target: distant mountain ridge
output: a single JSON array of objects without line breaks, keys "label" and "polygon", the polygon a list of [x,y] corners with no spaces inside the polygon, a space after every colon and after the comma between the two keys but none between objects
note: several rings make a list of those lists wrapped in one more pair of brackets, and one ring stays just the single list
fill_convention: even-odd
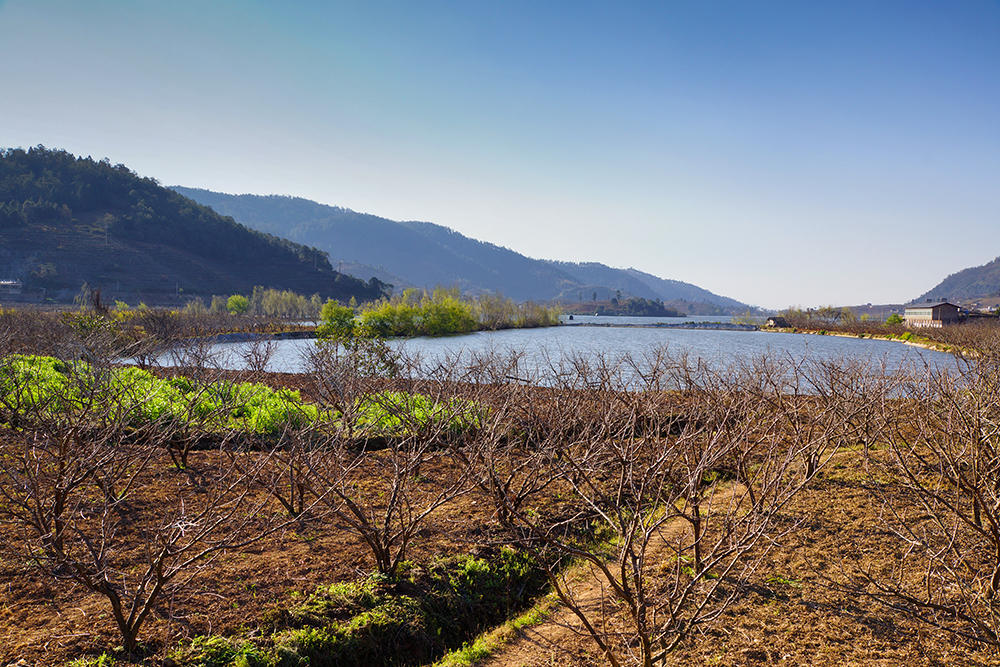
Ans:
[{"label": "distant mountain ridge", "polygon": [[575,263],[533,259],[507,248],[470,238],[446,227],[428,222],[409,221],[399,222],[337,206],[329,206],[301,198],[273,195],[234,195],[172,185],[177,192],[253,228],[325,250],[337,266],[341,261],[357,272],[376,267],[383,275],[395,275],[417,286],[457,285],[467,293],[500,292],[516,300],[591,300],[595,292],[602,298],[611,298],[615,292],[673,303],[684,309],[714,314],[747,311],[747,305],[687,283],[662,279],[634,269],[617,269],[598,263]]},{"label": "distant mountain ridge", "polygon": [[957,302],[988,298],[1000,296],[1000,257],[982,266],[968,268],[948,276],[939,284],[919,297],[917,301],[948,299]]},{"label": "distant mountain ridge", "polygon": [[733,299],[715,294],[707,290],[686,282],[660,278],[633,268],[623,269],[613,268],[597,262],[580,263],[560,262],[552,261],[552,263],[578,279],[587,286],[613,290],[639,297],[677,303],[691,310],[691,306],[702,303],[715,305],[728,311],[742,313],[749,309],[748,305]]}]

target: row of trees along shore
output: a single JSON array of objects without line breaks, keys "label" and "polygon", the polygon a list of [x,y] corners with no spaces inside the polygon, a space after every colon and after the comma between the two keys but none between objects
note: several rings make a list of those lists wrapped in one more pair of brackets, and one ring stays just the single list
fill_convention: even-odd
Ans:
[{"label": "row of trees along shore", "polygon": [[481,330],[545,327],[559,325],[559,308],[534,303],[530,301],[519,304],[501,294],[488,294],[462,299],[458,287],[448,288],[438,287],[430,292],[414,288],[407,289],[398,295],[358,307],[352,303],[346,307],[331,301],[324,305],[321,314],[323,323],[317,332],[324,336],[356,335],[378,338],[457,334]]},{"label": "row of trees along shore", "polygon": [[[862,359],[798,360],[768,353],[716,368],[659,347],[620,356],[569,357],[534,366],[518,351],[489,351],[423,366],[392,353],[374,337],[319,340],[303,377],[314,402],[308,410],[294,393],[266,393],[253,387],[269,377],[258,369],[227,373],[212,367],[194,340],[174,340],[179,369],[120,369],[115,363],[135,341],[123,339],[107,313],[74,318],[29,311],[2,311],[0,326],[0,569],[45,580],[68,596],[82,590],[103,602],[107,617],[87,620],[90,633],[115,632],[130,661],[181,665],[426,664],[529,603],[543,581],[597,649],[591,664],[661,666],[677,650],[707,642],[726,623],[739,623],[725,611],[786,580],[769,566],[771,555],[817,527],[795,499],[823,481],[825,472],[854,461],[869,503],[882,507],[877,545],[844,543],[805,567],[823,587],[843,594],[840,610],[868,599],[966,643],[963,650],[1000,650],[1000,531],[1000,336],[996,327],[967,327],[965,344],[976,352],[945,368],[921,364],[889,372]],[[289,543],[343,544],[352,539],[373,576],[322,583],[300,604],[279,595],[280,607],[259,622],[243,617],[231,636],[210,635],[214,626],[203,618],[222,569],[264,560],[272,570],[290,563],[266,559]],[[380,304],[361,316],[407,309],[464,313],[455,296],[444,292]],[[465,555],[474,544],[482,556],[415,563],[421,544],[434,538],[436,550]],[[581,579],[594,580],[598,599],[582,596]],[[114,664],[111,656],[90,654],[94,665]],[[156,627],[160,643],[143,644]]]},{"label": "row of trees along shore", "polygon": [[473,331],[558,326],[561,312],[558,308],[529,302],[517,303],[499,293],[463,298],[458,288],[436,288],[430,291],[409,288],[398,295],[359,305],[353,298],[345,305],[334,300],[323,301],[316,293],[309,297],[290,291],[256,287],[249,296],[238,294],[226,296],[216,295],[207,303],[199,297],[193,298],[180,310],[152,309],[141,303],[133,307],[122,301],[104,302],[99,288],[93,289],[85,284],[75,300],[80,308],[79,314],[67,313],[62,316],[65,322],[82,322],[96,314],[102,327],[117,326],[122,335],[148,335],[161,342],[180,337],[203,336],[228,332],[267,333],[320,321],[319,334],[325,336],[350,330],[351,334],[366,337],[397,337],[467,333]]},{"label": "row of trees along shore", "polygon": [[[814,309],[789,308],[779,313],[784,328],[794,331],[827,334],[837,334],[861,337],[884,338],[928,344],[944,351],[973,350],[979,345],[985,332],[993,331],[998,322],[996,315],[986,315],[969,318],[957,324],[938,328],[926,327],[915,329],[906,325],[904,318],[897,313],[891,313],[886,319],[872,318],[866,315],[859,317],[848,307],[827,306]],[[762,323],[762,318],[747,315],[733,320],[757,324]]]}]

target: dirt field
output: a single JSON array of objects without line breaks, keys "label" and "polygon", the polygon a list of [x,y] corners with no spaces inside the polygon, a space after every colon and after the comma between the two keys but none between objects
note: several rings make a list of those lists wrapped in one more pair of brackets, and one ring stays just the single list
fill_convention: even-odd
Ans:
[{"label": "dirt field", "polygon": [[[801,528],[771,550],[765,562],[748,582],[740,600],[728,609],[716,625],[669,654],[664,664],[671,667],[694,665],[786,665],[975,666],[1000,665],[1000,655],[863,598],[846,593],[836,585],[858,566],[878,568],[889,562],[885,557],[893,552],[882,524],[881,506],[872,503],[867,479],[856,452],[837,455],[829,469],[788,508],[788,518],[804,519]],[[607,664],[575,616],[562,609],[548,622],[520,632],[515,640],[482,665],[493,667],[546,667],[552,665],[598,666]],[[579,584],[599,596],[598,575],[591,573]]]},{"label": "dirt field", "polygon": [[[667,656],[665,665],[1000,665],[1000,659],[989,650],[846,591],[839,585],[860,569],[878,570],[892,563],[900,548],[883,523],[885,508],[872,494],[873,484],[857,451],[840,452],[782,512],[782,521],[797,527],[772,546],[755,573],[738,583],[740,596],[718,621]],[[179,640],[209,634],[254,638],[267,611],[290,606],[322,584],[354,580],[374,570],[373,558],[360,539],[334,527],[307,522],[292,524],[246,548],[224,553],[190,573],[190,580],[159,603],[140,634],[148,655],[142,663],[157,666]],[[41,577],[35,570],[7,558],[0,560],[0,665],[56,665],[111,649],[117,641],[117,631],[104,598],[73,584]],[[581,633],[578,619],[562,608],[547,622],[526,630],[482,664],[503,667],[606,664],[592,640]],[[419,564],[444,555],[475,552],[490,536],[494,518],[488,499],[475,491],[448,502],[427,520],[406,556]],[[178,485],[216,464],[216,452],[195,452],[190,471],[176,471],[165,457],[143,481],[138,501],[149,507],[168,504]],[[316,398],[307,379],[298,375],[269,375],[267,383],[301,390],[305,399]],[[421,472],[431,486],[456,473],[444,456]],[[595,578],[584,569],[578,583],[600,597]]]}]

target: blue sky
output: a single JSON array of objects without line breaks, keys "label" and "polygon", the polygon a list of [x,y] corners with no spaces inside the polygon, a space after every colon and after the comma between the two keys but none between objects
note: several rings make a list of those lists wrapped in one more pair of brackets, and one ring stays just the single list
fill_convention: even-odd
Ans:
[{"label": "blue sky", "polygon": [[535,257],[630,266],[765,307],[897,302],[915,298],[949,274],[1000,256],[1000,1],[902,2],[690,2],[351,2],[8,0],[0,3],[0,147],[44,145],[121,163],[161,182],[235,193],[288,194],[397,219],[431,221]]}]

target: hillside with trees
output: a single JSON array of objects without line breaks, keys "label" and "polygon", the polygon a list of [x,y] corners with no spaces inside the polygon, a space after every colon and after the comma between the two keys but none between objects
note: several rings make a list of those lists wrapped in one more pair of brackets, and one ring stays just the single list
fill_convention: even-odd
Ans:
[{"label": "hillside with trees", "polygon": [[944,299],[954,302],[963,302],[991,298],[1000,297],[1000,256],[992,261],[982,266],[968,268],[950,275],[935,287],[920,296],[916,301],[925,301],[929,299],[936,301]]},{"label": "hillside with trees", "polygon": [[0,279],[22,281],[27,291],[34,290],[51,298],[72,296],[85,284],[102,287],[107,296],[142,298],[155,302],[172,296],[247,293],[257,285],[341,299],[378,299],[384,287],[377,279],[367,282],[334,271],[326,252],[246,227],[161,185],[152,178],[140,177],[125,166],[42,147],[0,150]]},{"label": "hillside with trees", "polygon": [[750,308],[747,304],[714,293],[686,282],[664,279],[632,268],[620,269],[593,262],[582,263],[560,262],[551,263],[571,275],[583,284],[584,301],[588,293],[597,292],[597,298],[603,299],[620,298],[624,294],[652,301],[657,300],[669,303],[693,314],[713,315],[743,313]]},{"label": "hillside with trees", "polygon": [[400,282],[418,286],[457,285],[465,293],[500,292],[517,300],[590,301],[625,296],[676,303],[683,311],[704,314],[743,313],[747,305],[680,281],[665,280],[631,269],[615,269],[599,263],[571,263],[533,259],[507,248],[474,239],[443,226],[427,222],[400,222],[336,206],[328,206],[305,199],[285,196],[232,195],[176,186],[174,190],[260,231],[278,235],[327,251],[338,266],[376,268],[388,276],[400,276]]},{"label": "hillside with trees", "polygon": [[555,298],[562,286],[575,283],[572,278],[544,262],[526,257],[509,249],[471,239],[442,226],[418,222],[398,222],[340,207],[328,206],[300,198],[280,196],[229,195],[175,186],[177,191],[238,220],[247,226],[321,248],[336,259],[376,266],[420,286],[457,285],[464,293],[501,292],[517,300]]}]

